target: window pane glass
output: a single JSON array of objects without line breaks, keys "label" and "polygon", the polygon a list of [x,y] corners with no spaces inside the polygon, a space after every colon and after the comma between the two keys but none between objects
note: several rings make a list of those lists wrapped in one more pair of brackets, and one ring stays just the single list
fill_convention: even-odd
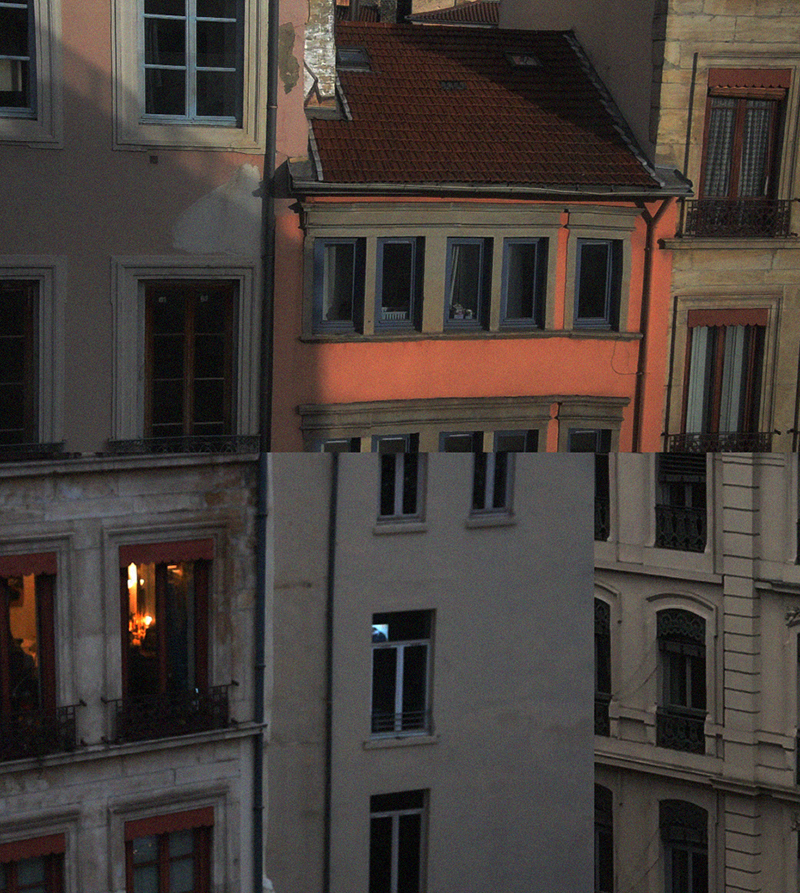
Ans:
[{"label": "window pane glass", "polygon": [[197,75],[197,116],[205,117],[236,118],[237,114],[236,94],[237,90],[237,72],[199,71]]},{"label": "window pane glass", "polygon": [[160,893],[158,879],[158,865],[148,865],[136,868],[133,873],[134,889],[133,893]]},{"label": "window pane glass", "polygon": [[381,293],[380,298],[381,318],[387,321],[410,320],[414,278],[414,247],[412,242],[384,242],[381,246]]},{"label": "window pane glass", "polygon": [[739,193],[740,197],[760,197],[767,194],[768,154],[772,121],[776,105],[775,101],[765,100],[746,100]]},{"label": "window pane glass", "polygon": [[711,101],[711,109],[708,128],[705,169],[704,194],[709,197],[727,197],[730,187],[730,174],[735,122],[736,99],[727,97],[714,97]]},{"label": "window pane glass", "polygon": [[133,853],[133,860],[134,864],[141,864],[156,861],[158,857],[158,841],[155,835],[136,839],[132,843]]},{"label": "window pane glass", "polygon": [[224,406],[225,383],[223,379],[196,380],[194,388],[194,429],[205,429],[210,423],[219,426],[221,430],[224,425]]},{"label": "window pane glass", "polygon": [[391,893],[391,860],[392,838],[392,817],[387,817],[371,818],[370,825],[370,870],[369,893]]},{"label": "window pane glass", "polygon": [[25,887],[30,889],[34,893],[45,890],[45,860],[42,856],[23,860],[19,862],[17,867],[18,881],[20,887]]},{"label": "window pane glass", "polygon": [[481,244],[452,244],[450,248],[450,277],[448,298],[450,320],[477,320],[482,282],[481,271]]},{"label": "window pane glass", "polygon": [[373,648],[372,727],[374,733],[393,730],[394,726],[396,681],[397,649],[393,647],[386,648]]},{"label": "window pane glass", "polygon": [[421,729],[425,727],[425,713],[427,697],[426,685],[427,681],[427,645],[414,645],[404,647],[403,681],[402,702],[403,717],[402,726],[404,730]]},{"label": "window pane glass", "polygon": [[508,319],[533,319],[535,315],[535,297],[537,285],[537,272],[536,268],[537,254],[537,243],[513,243],[507,246],[506,314]]},{"label": "window pane glass", "polygon": [[[29,12],[24,3],[22,7],[0,8],[0,56],[28,56],[28,40]],[[0,84],[0,90],[6,89],[4,85]]]},{"label": "window pane glass", "polygon": [[380,514],[383,516],[391,516],[395,514],[396,470],[397,455],[392,453],[382,453],[380,458],[381,466],[380,501]]},{"label": "window pane glass", "polygon": [[322,295],[322,321],[353,321],[353,300],[355,253],[355,244],[335,243],[324,245],[324,259]]},{"label": "window pane glass", "polygon": [[474,457],[473,484],[473,495],[472,506],[473,510],[479,511],[486,508],[487,466],[487,455],[484,453],[476,453]]},{"label": "window pane glass", "polygon": [[17,711],[31,710],[41,705],[38,647],[38,624],[35,576],[31,574],[23,577],[11,578],[7,579],[10,642],[9,647],[10,698],[12,710]]},{"label": "window pane glass", "polygon": [[157,66],[178,66],[182,67],[186,65],[186,28],[185,21],[180,19],[146,18],[144,23],[145,29],[145,64]]},{"label": "window pane glass", "polygon": [[186,0],[145,0],[145,14],[151,14],[162,15],[185,16],[186,12]]},{"label": "window pane glass", "polygon": [[171,690],[187,691],[195,689],[195,615],[193,562],[184,562],[179,564],[167,566],[167,587],[165,603],[167,646],[167,687]]},{"label": "window pane glass", "polygon": [[493,494],[492,507],[497,509],[506,507],[507,498],[508,464],[508,455],[504,452],[498,452],[492,455],[494,460],[493,479]]},{"label": "window pane glass", "polygon": [[197,17],[230,18],[236,18],[238,0],[197,0]]},{"label": "window pane glass", "polygon": [[400,815],[399,820],[399,840],[397,893],[419,893],[420,883],[421,815],[416,814],[412,815]]},{"label": "window pane glass", "polygon": [[601,320],[608,318],[608,292],[610,269],[610,245],[606,243],[579,243],[580,265],[578,289],[578,319]]},{"label": "window pane glass", "polygon": [[407,515],[415,514],[417,509],[418,470],[419,460],[418,454],[406,454],[403,463],[403,513]]},{"label": "window pane glass", "polygon": [[182,116],[186,114],[186,95],[185,72],[181,70],[147,69],[145,72],[146,114],[177,115]]},{"label": "window pane glass", "polygon": [[196,63],[199,68],[235,68],[237,55],[236,49],[237,27],[235,22],[199,21],[197,25],[197,50]]}]

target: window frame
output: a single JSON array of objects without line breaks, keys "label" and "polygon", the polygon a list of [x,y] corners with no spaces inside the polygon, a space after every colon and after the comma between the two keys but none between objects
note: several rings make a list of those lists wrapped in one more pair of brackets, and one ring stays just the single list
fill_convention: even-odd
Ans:
[{"label": "window frame", "polygon": [[690,802],[674,800],[661,800],[659,804],[659,834],[661,839],[664,888],[666,893],[679,893],[680,889],[689,889],[700,892],[700,888],[692,881],[693,871],[690,867],[687,881],[691,883],[691,887],[676,887],[673,875],[673,855],[680,852],[705,856],[705,876],[703,893],[707,893],[710,888],[709,865],[708,826],[709,818],[708,811]]},{"label": "window frame", "polygon": [[[526,238],[516,237],[503,239],[503,260],[500,314],[500,328],[527,328],[544,329],[546,322],[547,276],[547,264],[549,252],[549,240],[547,236]],[[509,315],[508,305],[511,265],[510,257],[512,248],[524,245],[535,245],[534,276],[531,317]]]},{"label": "window frame", "polygon": [[[34,280],[20,280],[0,279],[0,309],[4,300],[3,293],[19,291],[23,299],[22,315],[23,319],[22,346],[23,352],[22,388],[23,392],[22,407],[22,428],[5,429],[9,432],[19,431],[22,439],[12,439],[5,443],[3,439],[3,417],[0,413],[0,453],[6,445],[10,447],[36,443],[38,439],[37,423],[38,411],[37,402],[39,361],[37,347],[37,311],[39,302],[38,283]],[[7,351],[3,349],[5,339],[19,337],[13,334],[5,334],[0,328],[0,352],[7,356]],[[0,380],[0,387],[17,384],[17,382]],[[0,312],[0,326],[3,319],[8,318],[5,313]]]},{"label": "window frame", "polygon": [[[0,866],[11,869],[2,888],[3,893],[20,893],[17,875],[19,863],[33,859],[42,859],[44,864],[45,884],[46,893],[64,893],[64,883],[66,843],[66,833],[60,832],[37,837],[0,843]],[[26,885],[23,890],[29,889]]]},{"label": "window frame", "polygon": [[[387,236],[376,238],[375,287],[375,300],[374,325],[375,331],[410,330],[421,330],[425,255],[425,237],[403,236]],[[409,306],[408,320],[397,320],[383,319],[382,295],[384,282],[383,269],[384,246],[393,244],[410,244],[412,249]]]},{"label": "window frame", "polygon": [[[315,333],[339,334],[363,332],[364,320],[364,306],[366,263],[366,239],[362,237],[322,237],[314,239],[313,254],[313,329]],[[353,247],[351,306],[350,318],[341,320],[323,320],[326,276],[325,255],[326,248],[339,245]]]},{"label": "window frame", "polygon": [[[487,328],[491,291],[492,259],[494,238],[490,237],[447,237],[446,246],[446,266],[444,304],[444,330],[475,329]],[[454,249],[461,246],[479,246],[479,265],[477,306],[474,318],[464,319],[451,318],[450,314],[452,305],[449,297],[453,289],[454,261]]]},{"label": "window frame", "polygon": [[113,65],[114,149],[145,146],[171,148],[190,148],[232,152],[255,153],[263,151],[265,144],[266,68],[267,15],[264,6],[256,0],[238,0],[242,21],[239,41],[242,63],[241,86],[236,97],[241,119],[234,124],[209,118],[195,121],[179,117],[146,115],[145,108],[143,33],[144,8],[142,0],[113,0],[112,61]]},{"label": "window frame", "polygon": [[[405,893],[399,886],[398,870],[401,862],[407,863],[408,859],[402,857],[401,848],[400,820],[405,816],[419,816],[419,836],[416,842],[418,857],[418,878],[414,888],[421,893],[426,887],[424,878],[425,874],[427,842],[428,793],[425,789],[391,794],[374,795],[370,796],[369,871],[369,893]],[[387,883],[382,879],[378,887],[375,883],[375,862],[376,836],[374,830],[374,821],[387,818],[391,818],[390,875]],[[413,805],[407,801],[418,801],[420,805]]]},{"label": "window frame", "polygon": [[[432,610],[413,610],[411,611],[379,612],[372,615],[373,628],[384,621],[389,628],[389,635],[385,641],[376,641],[374,630],[371,646],[371,692],[370,735],[371,739],[399,738],[429,736],[433,731],[431,702],[432,690],[434,616]],[[405,654],[406,648],[424,648],[425,658],[425,677],[424,690],[420,693],[422,697],[422,709],[410,712],[414,714],[421,714],[421,722],[414,724],[413,719],[407,728],[404,707],[404,686]],[[391,716],[391,728],[383,728],[387,715],[376,710],[377,675],[376,656],[377,651],[395,651],[394,680],[389,680],[393,686],[395,711]],[[391,638],[391,626],[393,618],[410,618],[419,622],[423,635],[412,638]]]},{"label": "window frame", "polygon": [[506,451],[496,452],[477,451],[473,455],[473,464],[471,514],[480,516],[493,515],[506,515],[511,512],[513,487],[514,453]]},{"label": "window frame", "polygon": [[[573,328],[618,331],[619,327],[622,281],[622,240],[614,238],[586,237],[581,236],[577,238]],[[584,265],[583,248],[599,245],[606,246],[606,257],[604,311],[603,316],[582,316],[581,311],[581,282]]]},{"label": "window frame", "polygon": [[25,107],[0,107],[0,142],[24,142],[39,148],[59,148],[63,143],[63,121],[61,95],[62,89],[61,0],[29,0],[30,32],[28,42],[28,54],[31,58],[30,84],[31,102]]},{"label": "window frame", "polygon": [[680,551],[704,553],[708,544],[708,474],[706,454],[655,453],[656,473],[655,530],[654,547]]},{"label": "window frame", "polygon": [[[378,522],[420,521],[423,514],[423,495],[424,463],[419,451],[419,436],[414,433],[399,435],[374,435],[372,439],[372,448],[379,456],[379,474]],[[392,510],[388,512],[384,511],[384,497],[390,490]],[[406,510],[407,503],[413,499],[413,505]],[[406,475],[412,479],[406,488]],[[392,447],[402,446],[402,449],[392,449]],[[413,498],[409,493],[413,489]]]}]

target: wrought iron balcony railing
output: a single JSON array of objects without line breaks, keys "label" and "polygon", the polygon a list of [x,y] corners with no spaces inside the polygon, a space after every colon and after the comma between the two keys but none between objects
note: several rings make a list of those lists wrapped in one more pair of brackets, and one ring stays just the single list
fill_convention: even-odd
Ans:
[{"label": "wrought iron balcony railing", "polygon": [[0,444],[0,462],[4,463],[9,462],[36,461],[64,458],[69,458],[71,454],[63,453],[64,442],[55,443],[28,443]]},{"label": "wrought iron balcony railing", "polygon": [[372,712],[372,735],[388,735],[394,733],[399,734],[413,732],[429,732],[431,728],[429,711],[422,710],[418,711],[408,711],[397,714]]},{"label": "wrought iron balcony railing", "polygon": [[655,543],[657,547],[684,551],[703,552],[706,544],[706,508],[681,507],[657,504],[655,508],[656,522],[656,532]]},{"label": "wrought iron balcony railing", "polygon": [[234,454],[259,452],[259,435],[217,435],[211,436],[189,435],[176,437],[148,438],[125,440],[108,440],[108,452],[114,455],[165,454]]},{"label": "wrought iron balcony railing", "polygon": [[686,202],[684,235],[700,237],[726,238],[766,238],[786,237],[790,235],[790,201],[765,198],[737,199],[704,198]]},{"label": "wrought iron balcony railing", "polygon": [[73,751],[76,745],[76,727],[75,704],[51,709],[34,709],[16,712],[6,716],[0,716],[0,761],[5,761],[44,756],[48,754]]},{"label": "wrought iron balcony railing", "polygon": [[610,735],[609,703],[611,699],[611,695],[607,693],[595,692],[594,717],[594,729],[595,735],[606,736]]},{"label": "wrought iron balcony railing", "polygon": [[229,725],[229,710],[228,685],[211,687],[207,692],[169,692],[110,701],[114,717],[114,741],[119,742],[129,742],[177,736],[224,728]]},{"label": "wrought iron balcony railing", "polygon": [[608,540],[610,532],[610,499],[595,497],[594,504],[594,539],[597,541],[604,541]]},{"label": "wrought iron balcony railing", "polygon": [[772,452],[772,432],[721,432],[719,433],[689,433],[669,435],[667,439],[667,451],[684,453],[733,452]]},{"label": "wrought iron balcony railing", "polygon": [[702,710],[672,706],[657,708],[656,739],[657,746],[686,752],[699,753],[705,753],[705,739],[704,728],[706,712]]}]

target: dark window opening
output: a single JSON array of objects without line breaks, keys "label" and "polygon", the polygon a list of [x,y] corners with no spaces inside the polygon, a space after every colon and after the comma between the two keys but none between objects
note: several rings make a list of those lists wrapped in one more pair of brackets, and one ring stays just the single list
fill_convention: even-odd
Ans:
[{"label": "dark window opening", "polygon": [[380,455],[380,495],[379,518],[406,518],[419,516],[420,461],[418,450],[418,434],[391,436],[378,436],[374,438],[374,447]]},{"label": "dark window opening", "polygon": [[608,788],[595,784],[595,839],[594,860],[595,876],[594,889],[595,893],[614,893],[613,836],[613,804],[612,793]]},{"label": "dark window opening", "polygon": [[610,606],[598,598],[594,600],[595,621],[595,734],[606,736],[610,734],[609,705],[611,698],[611,651],[610,628]]},{"label": "dark window opening", "polygon": [[324,331],[360,331],[363,324],[363,313],[365,262],[365,239],[316,239],[315,244],[315,328]]},{"label": "dark window opening", "polygon": [[13,114],[35,113],[35,81],[34,72],[35,66],[34,13],[32,0],[14,0],[13,3],[0,4],[0,113]]},{"label": "dark window opening", "polygon": [[419,893],[422,889],[422,856],[425,810],[425,791],[410,791],[396,794],[375,795],[370,798],[370,848],[369,893]]},{"label": "dark window opening", "polygon": [[422,285],[424,272],[424,240],[416,238],[377,239],[377,282],[376,325],[382,328],[421,326]]},{"label": "dark window opening", "polygon": [[483,239],[449,238],[448,243],[448,251],[445,324],[451,326],[477,327],[485,324],[485,314],[488,310],[488,295],[490,290],[491,272],[491,239]]},{"label": "dark window opening", "polygon": [[660,802],[660,828],[664,857],[663,862],[665,893],[708,893],[708,812],[687,802],[668,800]]},{"label": "dark window opening", "polygon": [[707,518],[706,501],[706,455],[670,453],[657,455],[657,502],[655,507],[656,521],[655,546],[662,548],[700,552],[705,551]]},{"label": "dark window opening", "polygon": [[680,609],[670,609],[657,613],[658,644],[661,661],[661,703],[657,715],[657,742],[659,746],[696,753],[705,753],[704,725],[706,713],[706,664],[705,621],[697,615]]},{"label": "dark window opening", "polygon": [[578,239],[577,248],[576,291],[574,325],[578,327],[609,329],[617,329],[619,324],[619,308],[621,292],[622,243],[617,240],[602,240]]},{"label": "dark window opening", "polygon": [[37,283],[21,281],[0,282],[0,446],[35,443],[37,439],[36,422],[36,402],[35,397],[37,388],[36,313]]},{"label": "dark window opening", "polygon": [[545,322],[545,307],[547,252],[548,239],[538,239],[533,241],[515,240],[506,240],[505,245],[503,287],[503,320],[506,324],[515,325],[529,324],[543,329]]}]

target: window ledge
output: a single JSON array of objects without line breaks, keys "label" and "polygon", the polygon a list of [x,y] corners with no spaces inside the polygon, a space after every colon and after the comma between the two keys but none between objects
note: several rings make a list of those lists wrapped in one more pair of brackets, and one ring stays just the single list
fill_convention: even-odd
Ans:
[{"label": "window ledge", "polygon": [[364,741],[362,745],[364,750],[383,749],[397,747],[424,745],[430,745],[438,743],[440,737],[438,734],[434,735],[413,735],[409,734],[404,736],[380,738],[372,738]]},{"label": "window ledge", "polygon": [[471,515],[465,520],[465,528],[476,528],[499,527],[514,526],[517,522],[516,518],[509,512],[488,512],[484,513],[475,513]]},{"label": "window ledge", "polygon": [[363,334],[350,332],[333,334],[324,334],[320,333],[301,335],[297,340],[308,344],[366,342],[399,342],[415,340],[491,340],[569,338],[633,341],[641,340],[642,334],[638,332],[626,332],[580,328],[573,329],[544,330],[538,329],[518,329],[498,331],[490,331],[483,329],[476,331],[446,332],[406,332],[389,335],[383,333]]},{"label": "window ledge", "polygon": [[730,250],[741,250],[746,249],[759,250],[772,250],[780,248],[800,248],[800,237],[791,234],[791,236],[770,238],[758,237],[745,238],[739,237],[726,237],[722,236],[713,238],[687,236],[660,240],[660,247],[669,250],[713,250],[717,249]]},{"label": "window ledge", "polygon": [[417,519],[404,520],[398,519],[388,519],[386,520],[379,520],[374,526],[373,533],[377,535],[404,533],[423,533],[427,531],[428,527],[427,523]]}]

